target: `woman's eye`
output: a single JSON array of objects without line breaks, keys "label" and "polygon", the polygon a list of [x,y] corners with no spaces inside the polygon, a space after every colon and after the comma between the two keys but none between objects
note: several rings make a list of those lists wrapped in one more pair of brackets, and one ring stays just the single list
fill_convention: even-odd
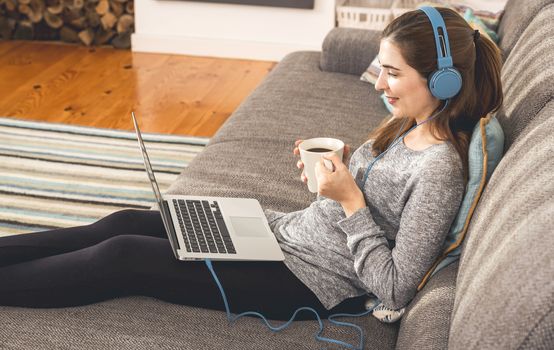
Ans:
[{"label": "woman's eye", "polygon": [[393,73],[390,73],[389,71],[388,75],[394,77],[398,76],[397,75]]}]

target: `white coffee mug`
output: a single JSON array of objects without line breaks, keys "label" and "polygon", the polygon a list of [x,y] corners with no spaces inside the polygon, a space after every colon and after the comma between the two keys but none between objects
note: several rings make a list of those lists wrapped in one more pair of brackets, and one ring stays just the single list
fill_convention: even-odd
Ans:
[{"label": "white coffee mug", "polygon": [[[332,138],[322,137],[318,138],[314,138],[302,141],[298,146],[301,159],[304,164],[303,174],[307,177],[309,191],[313,193],[318,193],[318,188],[317,179],[315,173],[315,166],[321,159],[323,155],[330,153],[334,153],[342,160],[344,148],[344,143],[340,140]],[[329,170],[333,170],[333,165],[331,161],[324,159],[324,164]]]}]

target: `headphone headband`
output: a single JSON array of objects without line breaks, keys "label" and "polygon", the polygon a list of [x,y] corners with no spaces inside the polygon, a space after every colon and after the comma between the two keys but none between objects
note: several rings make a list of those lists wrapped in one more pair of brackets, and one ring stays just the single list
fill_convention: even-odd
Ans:
[{"label": "headphone headband", "polygon": [[432,26],[437,54],[437,70],[432,73],[428,78],[429,88],[433,96],[441,100],[446,100],[451,98],[458,94],[462,86],[462,79],[461,75],[453,65],[453,60],[451,55],[447,30],[444,20],[440,13],[435,7],[424,6],[420,8],[426,15],[429,19]]},{"label": "headphone headband", "polygon": [[[436,8],[427,6],[419,8],[427,15],[431,23],[433,30],[437,53],[438,63],[438,69],[449,68],[453,66],[453,62],[450,51],[448,35],[445,22],[443,18]],[[439,33],[440,28],[443,34]]]}]

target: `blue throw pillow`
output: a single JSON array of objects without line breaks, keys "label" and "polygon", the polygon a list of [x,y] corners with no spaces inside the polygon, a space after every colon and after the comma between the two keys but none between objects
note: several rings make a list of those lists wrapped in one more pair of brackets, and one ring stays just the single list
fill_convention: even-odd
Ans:
[{"label": "blue throw pillow", "polygon": [[460,208],[447,236],[443,249],[443,253],[426,275],[417,290],[421,290],[430,277],[453,262],[459,259],[462,243],[467,231],[471,218],[486,184],[503,155],[504,143],[504,134],[500,125],[495,117],[488,116],[480,120],[473,130],[468,152],[469,172],[468,181],[463,199]]}]

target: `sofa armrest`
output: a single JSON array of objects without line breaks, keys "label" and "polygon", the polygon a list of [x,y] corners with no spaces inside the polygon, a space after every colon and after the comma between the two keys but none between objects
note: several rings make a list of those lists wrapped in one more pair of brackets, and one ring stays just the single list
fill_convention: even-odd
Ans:
[{"label": "sofa armrest", "polygon": [[382,32],[370,30],[347,28],[333,28],[327,35],[322,46],[322,52],[320,62],[320,67],[323,71],[345,73],[347,74],[360,75],[367,69],[371,62],[377,54],[379,49],[379,39]]}]

